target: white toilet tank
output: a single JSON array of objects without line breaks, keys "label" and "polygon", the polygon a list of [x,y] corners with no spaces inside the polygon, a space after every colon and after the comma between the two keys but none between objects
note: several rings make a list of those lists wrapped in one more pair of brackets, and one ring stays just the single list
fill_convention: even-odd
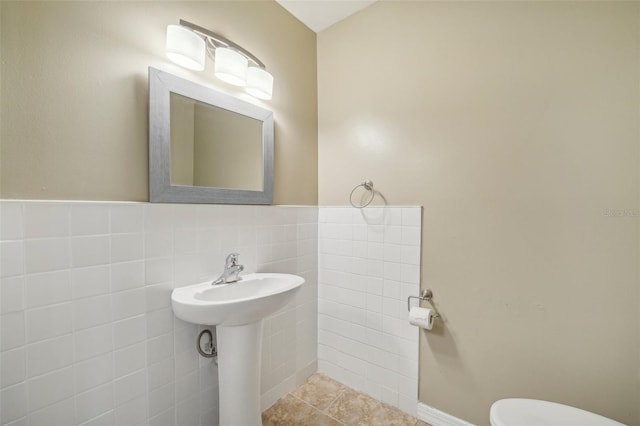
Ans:
[{"label": "white toilet tank", "polygon": [[490,411],[490,421],[492,426],[625,426],[624,424],[590,412],[573,407],[556,403],[541,400],[512,398],[499,400],[492,404]]}]

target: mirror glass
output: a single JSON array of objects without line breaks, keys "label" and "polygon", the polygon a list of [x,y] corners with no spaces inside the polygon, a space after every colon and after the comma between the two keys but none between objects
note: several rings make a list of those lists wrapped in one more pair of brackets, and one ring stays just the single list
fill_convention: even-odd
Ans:
[{"label": "mirror glass", "polygon": [[205,187],[215,187],[229,189],[243,189],[259,191],[263,189],[262,174],[262,122],[255,119],[174,93],[170,93],[170,106],[171,184]]},{"label": "mirror glass", "polygon": [[268,110],[156,69],[149,67],[150,111],[149,119],[150,191],[150,201],[157,202],[258,204],[271,204],[273,188],[273,114]]}]

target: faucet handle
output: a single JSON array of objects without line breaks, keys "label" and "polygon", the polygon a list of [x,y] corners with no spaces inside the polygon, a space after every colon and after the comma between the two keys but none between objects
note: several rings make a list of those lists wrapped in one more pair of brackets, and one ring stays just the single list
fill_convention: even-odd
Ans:
[{"label": "faucet handle", "polygon": [[225,266],[228,268],[230,267],[237,266],[238,265],[237,261],[238,263],[239,254],[237,253],[232,253],[228,255],[225,262]]}]

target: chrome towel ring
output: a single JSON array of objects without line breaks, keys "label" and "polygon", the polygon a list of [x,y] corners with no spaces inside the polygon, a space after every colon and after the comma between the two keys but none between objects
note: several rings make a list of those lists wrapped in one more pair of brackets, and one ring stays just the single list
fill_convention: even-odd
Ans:
[{"label": "chrome towel ring", "polygon": [[[350,202],[353,207],[358,208],[363,208],[369,205],[373,200],[375,196],[375,193],[373,189],[373,182],[369,180],[365,180],[365,181],[358,185],[354,187],[350,194]],[[356,204],[353,200],[354,193],[359,187],[363,187],[367,191],[369,192],[369,196],[368,201]],[[362,201],[365,196],[363,196]]]}]

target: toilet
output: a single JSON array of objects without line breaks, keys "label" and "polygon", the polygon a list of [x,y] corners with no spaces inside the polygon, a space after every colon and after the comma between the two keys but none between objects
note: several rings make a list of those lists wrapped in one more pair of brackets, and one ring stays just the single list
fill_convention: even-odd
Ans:
[{"label": "toilet", "polygon": [[490,408],[490,422],[492,426],[626,426],[621,423],[593,413],[573,407],[552,402],[530,399],[509,398],[496,401]]}]

